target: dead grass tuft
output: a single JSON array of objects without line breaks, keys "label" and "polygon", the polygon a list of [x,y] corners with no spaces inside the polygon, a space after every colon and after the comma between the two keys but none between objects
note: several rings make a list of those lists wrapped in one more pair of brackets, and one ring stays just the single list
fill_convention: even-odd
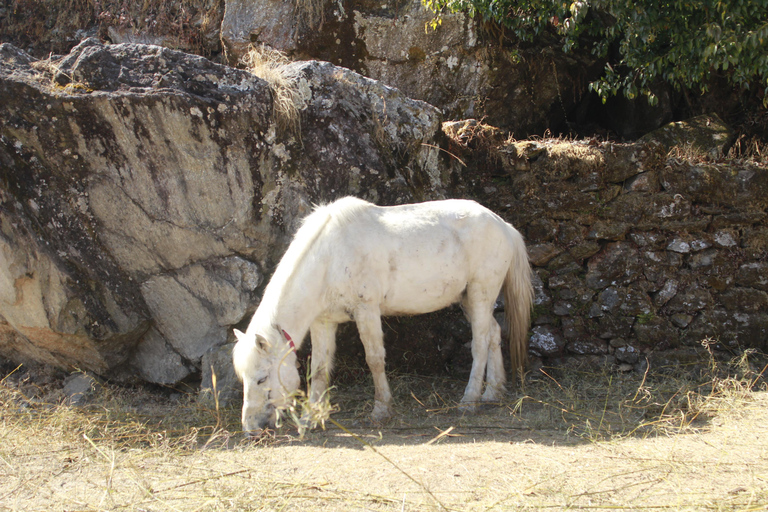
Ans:
[{"label": "dead grass tuft", "polygon": [[700,164],[713,162],[722,160],[723,156],[714,155],[702,149],[694,144],[686,144],[684,145],[678,145],[671,147],[667,155],[667,159],[677,163]]},{"label": "dead grass tuft", "polygon": [[257,47],[251,47],[247,53],[240,59],[249,72],[262,79],[268,83],[273,94],[274,101],[273,112],[280,133],[289,133],[300,139],[300,116],[301,96],[298,88],[299,74],[296,68],[290,66],[291,62],[283,53],[263,45]]},{"label": "dead grass tuft", "polygon": [[453,146],[466,150],[482,150],[487,151],[502,144],[506,138],[505,134],[498,128],[489,125],[481,121],[470,119],[468,120],[444,122],[442,126],[443,131],[450,140]]}]

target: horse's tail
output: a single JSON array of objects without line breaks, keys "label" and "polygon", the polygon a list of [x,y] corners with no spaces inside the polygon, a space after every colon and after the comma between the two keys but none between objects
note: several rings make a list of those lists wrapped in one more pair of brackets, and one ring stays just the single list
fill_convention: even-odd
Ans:
[{"label": "horse's tail", "polygon": [[534,294],[531,278],[531,269],[527,252],[522,236],[516,229],[512,228],[513,256],[507,273],[504,285],[505,313],[508,329],[510,359],[513,376],[519,375],[522,379],[524,368],[527,362],[528,333]]}]

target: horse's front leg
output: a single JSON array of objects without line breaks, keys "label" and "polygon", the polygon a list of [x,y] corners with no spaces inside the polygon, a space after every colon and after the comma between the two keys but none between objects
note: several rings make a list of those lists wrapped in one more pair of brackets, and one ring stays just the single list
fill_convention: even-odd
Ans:
[{"label": "horse's front leg", "polygon": [[391,404],[392,397],[385,372],[385,350],[383,342],[383,336],[379,306],[363,305],[355,313],[355,319],[362,344],[363,343],[366,356],[366,361],[372,374],[375,389],[374,406],[371,417],[374,422],[382,422],[392,416]]},{"label": "horse's front leg", "polygon": [[311,340],[312,344],[310,376],[309,375],[310,387],[310,391],[309,396],[311,404],[318,403],[323,397],[327,389],[333,364],[336,346],[336,342],[335,337],[338,324],[332,322],[321,320],[316,320],[310,327]]}]

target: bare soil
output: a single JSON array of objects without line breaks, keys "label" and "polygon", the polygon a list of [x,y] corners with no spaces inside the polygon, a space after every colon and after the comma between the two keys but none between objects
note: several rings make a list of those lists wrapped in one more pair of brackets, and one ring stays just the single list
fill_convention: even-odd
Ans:
[{"label": "bare soil", "polygon": [[218,409],[191,394],[105,386],[97,388],[84,406],[67,406],[55,380],[41,387],[13,373],[0,385],[0,510],[487,510],[576,509],[765,510],[768,506],[768,396],[759,377],[762,362],[756,366],[742,360],[739,367],[668,368],[646,374],[585,371],[579,368],[543,369],[528,379],[524,392],[512,392],[506,401],[463,415],[455,406],[464,382],[445,378],[393,375],[391,380],[398,403],[398,416],[386,425],[374,426],[366,419],[371,407],[371,385],[366,379],[339,383],[331,401],[339,408],[325,425],[300,438],[288,424],[271,436],[252,443],[238,432],[238,409]]}]

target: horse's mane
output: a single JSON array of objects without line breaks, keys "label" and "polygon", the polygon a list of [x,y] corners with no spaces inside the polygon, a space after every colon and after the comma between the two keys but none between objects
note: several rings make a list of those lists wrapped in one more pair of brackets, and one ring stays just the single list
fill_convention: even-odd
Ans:
[{"label": "horse's mane", "polygon": [[293,239],[274,272],[261,300],[261,304],[269,306],[267,310],[262,310],[262,306],[258,308],[257,312],[262,314],[271,321],[279,305],[281,292],[289,283],[299,265],[324,231],[347,224],[373,205],[366,201],[351,196],[342,198],[332,203],[316,206],[312,213],[303,219]]}]

